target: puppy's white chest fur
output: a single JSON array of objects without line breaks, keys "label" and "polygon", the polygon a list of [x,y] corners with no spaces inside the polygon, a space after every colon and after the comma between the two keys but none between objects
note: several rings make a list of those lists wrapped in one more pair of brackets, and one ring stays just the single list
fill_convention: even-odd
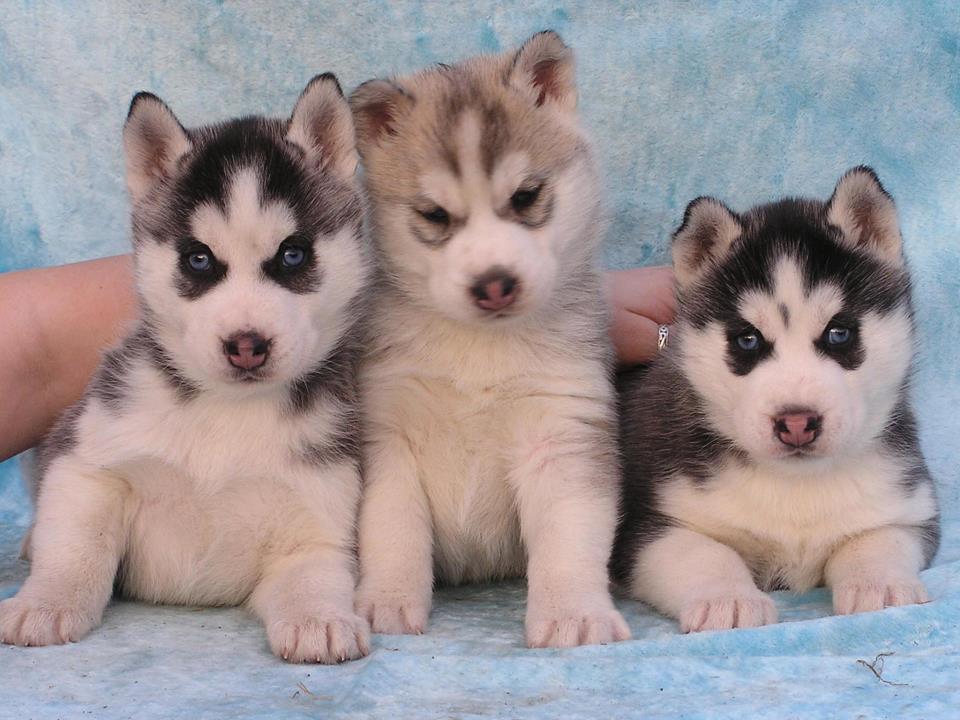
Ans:
[{"label": "puppy's white chest fur", "polygon": [[393,362],[370,369],[378,378],[367,383],[378,390],[369,399],[373,420],[402,424],[419,472],[419,482],[426,495],[433,521],[435,564],[439,579],[455,583],[523,574],[524,562],[516,500],[509,476],[515,460],[517,404],[532,393],[531,385],[511,367],[524,362],[520,356],[528,352],[526,343],[487,344],[474,341],[469,349],[451,340],[431,344],[431,353],[418,353],[415,346],[393,356]]},{"label": "puppy's white chest fur", "polygon": [[208,604],[240,604],[248,596],[259,573],[262,547],[271,535],[269,526],[253,509],[269,508],[282,515],[282,504],[268,492],[260,492],[252,478],[238,477],[229,487],[205,493],[196,479],[178,468],[156,460],[142,458],[123,467],[125,477],[134,489],[129,509],[131,534],[122,567],[122,589],[130,596],[156,601]]},{"label": "puppy's white chest fur", "polygon": [[422,391],[413,400],[420,418],[411,424],[410,440],[418,459],[422,483],[433,514],[435,539],[435,561],[440,577],[449,582],[470,581],[493,576],[522,574],[523,564],[518,518],[512,490],[508,486],[509,465],[504,453],[508,450],[510,418],[501,393],[490,390],[481,397],[463,393],[442,380],[422,381]]},{"label": "puppy's white chest fur", "polygon": [[[594,360],[565,356],[548,336],[529,329],[522,333],[475,332],[444,323],[415,324],[406,319],[405,324],[392,323],[395,335],[389,351],[377,352],[365,371],[367,419],[374,434],[385,428],[401,428],[408,444],[432,518],[434,563],[439,579],[452,583],[523,575],[526,566],[518,507],[518,488],[531,485],[538,462],[562,445],[575,450],[584,439],[578,431],[558,431],[553,425],[559,418],[578,417],[599,422],[608,417],[611,391],[601,366]],[[554,493],[559,489],[544,486],[543,492]]]},{"label": "puppy's white chest fur", "polygon": [[841,466],[803,475],[787,476],[763,469],[730,464],[701,486],[686,478],[675,480],[661,492],[665,509],[687,526],[734,548],[746,561],[761,588],[774,589],[786,587],[802,592],[821,583],[826,561],[839,544],[851,537],[870,529],[889,524],[916,525],[929,518],[935,501],[928,486],[921,486],[911,493],[901,485],[903,471],[898,462],[881,454],[846,462]]},{"label": "puppy's white chest fur", "polygon": [[80,458],[86,465],[110,469],[128,487],[127,518],[130,530],[121,566],[120,584],[126,594],[151,601],[202,604],[240,604],[251,593],[266,561],[304,541],[348,542],[335,528],[315,520],[330,512],[346,518],[358,492],[331,472],[320,473],[297,455],[296,448],[332,429],[334,418],[327,408],[301,417],[285,418],[274,396],[226,405],[205,395],[187,404],[171,404],[169,390],[150,371],[132,373],[140,383],[136,394],[128,400],[136,403],[139,411],[130,413],[125,422],[117,422],[103,405],[92,401],[78,428]]}]

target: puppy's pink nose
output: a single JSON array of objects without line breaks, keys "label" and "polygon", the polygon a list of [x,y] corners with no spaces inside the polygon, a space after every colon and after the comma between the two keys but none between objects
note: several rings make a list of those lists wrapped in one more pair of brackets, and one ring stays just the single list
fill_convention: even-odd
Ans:
[{"label": "puppy's pink nose", "polygon": [[501,310],[512,304],[520,294],[520,285],[516,277],[502,268],[494,268],[475,279],[475,283],[471,286],[470,291],[477,306],[484,310],[493,311]]},{"label": "puppy's pink nose", "polygon": [[774,418],[774,431],[778,439],[786,445],[796,448],[800,448],[811,444],[820,433],[822,422],[821,416],[813,411],[802,410],[783,414]]},{"label": "puppy's pink nose", "polygon": [[230,364],[237,368],[245,370],[252,370],[261,366],[266,362],[269,352],[271,341],[254,332],[236,333],[223,341],[223,350]]}]

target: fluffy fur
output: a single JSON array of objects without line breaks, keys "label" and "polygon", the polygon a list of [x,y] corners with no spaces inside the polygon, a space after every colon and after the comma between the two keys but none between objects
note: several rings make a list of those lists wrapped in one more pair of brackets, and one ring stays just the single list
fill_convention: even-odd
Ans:
[{"label": "fluffy fur", "polygon": [[125,596],[155,602],[214,605],[245,603],[263,620],[272,651],[290,661],[338,662],[368,652],[368,624],[353,612],[355,517],[360,492],[358,395],[356,385],[360,309],[370,265],[360,234],[362,216],[350,111],[333,75],[313,79],[288,121],[248,118],[187,131],[159,99],[146,93],[135,96],[124,131],[141,320],[118,348],[108,351],[83,399],[66,413],[40,448],[37,515],[28,550],[32,556],[31,574],[16,597],[0,603],[0,638],[9,644],[44,645],[78,640],[98,624],[114,587]]},{"label": "fluffy fur", "polygon": [[624,512],[611,567],[631,594],[679,620],[683,631],[755,626],[776,621],[776,611],[767,589],[805,590],[826,582],[838,613],[862,612],[927,600],[917,573],[930,562],[939,542],[938,511],[933,484],[920,451],[907,393],[914,338],[909,282],[894,205],[871,169],[860,167],[843,176],[829,202],[787,199],[737,215],[716,200],[702,197],[691,204],[672,244],[681,306],[668,350],[649,372],[638,370],[622,377],[621,441],[625,457]]},{"label": "fluffy fur", "polygon": [[430,68],[413,76],[365,83],[350,97],[372,210],[372,228],[383,266],[370,355],[361,375],[369,434],[365,490],[360,523],[361,578],[357,607],[380,633],[418,633],[427,626],[434,580],[454,583],[527,575],[529,591],[525,638],[530,646],[565,646],[625,639],[630,632],[610,600],[606,566],[615,528],[618,467],[607,321],[595,259],[600,233],[598,178],[585,134],[577,123],[572,53],[553,32],[533,36],[519,51]]}]

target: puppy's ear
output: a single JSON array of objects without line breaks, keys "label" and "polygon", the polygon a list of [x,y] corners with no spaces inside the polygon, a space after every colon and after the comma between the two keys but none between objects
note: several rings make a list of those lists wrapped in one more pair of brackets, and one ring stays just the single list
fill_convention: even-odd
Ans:
[{"label": "puppy's ear", "polygon": [[843,242],[850,246],[864,249],[886,261],[899,264],[903,262],[902,243],[897,214],[893,200],[883,187],[874,171],[867,166],[858,166],[845,173],[837,185],[827,207],[828,222],[841,230]]},{"label": "puppy's ear", "polygon": [[368,150],[378,144],[387,137],[395,134],[397,121],[403,113],[407,112],[414,102],[413,97],[399,85],[387,80],[375,79],[363,83],[352,93],[349,102],[356,128],[357,144],[361,156],[365,156]]},{"label": "puppy's ear", "polygon": [[344,180],[350,181],[354,178],[358,162],[351,113],[338,81],[331,72],[316,76],[309,82],[297,101],[289,122],[287,139],[304,149],[308,157],[320,167],[333,173]]},{"label": "puppy's ear", "polygon": [[562,40],[558,34],[552,31],[545,31],[532,36],[515,54],[509,71],[508,80],[510,85],[530,96],[537,106],[553,104],[562,109],[571,112],[576,109],[577,97],[573,51]]},{"label": "puppy's ear", "polygon": [[164,102],[151,93],[139,92],[132,100],[123,131],[123,140],[126,162],[126,176],[128,188],[135,202],[141,199],[155,187],[173,174],[178,160],[191,149],[191,143],[187,132]]},{"label": "puppy's ear", "polygon": [[743,228],[739,217],[720,201],[709,197],[700,197],[691,202],[686,209],[683,221],[679,229],[673,234],[672,253],[675,274],[679,287],[687,287],[703,275],[705,271],[718,262],[726,255],[734,241],[742,234]]}]

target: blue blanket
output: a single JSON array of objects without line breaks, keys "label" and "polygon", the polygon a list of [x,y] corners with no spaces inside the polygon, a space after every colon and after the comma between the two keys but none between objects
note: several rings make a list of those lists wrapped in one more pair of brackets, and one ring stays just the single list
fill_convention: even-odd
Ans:
[{"label": "blue blanket", "polygon": [[[155,607],[118,601],[108,609],[103,626],[75,646],[35,649],[0,647],[0,717],[354,717],[358,718],[835,717],[956,717],[960,694],[960,495],[956,410],[960,397],[960,247],[960,6],[954,0],[886,2],[601,3],[577,0],[449,3],[379,2],[139,3],[5,2],[0,30],[0,271],[70,261],[126,251],[128,218],[119,140],[127,105],[134,91],[146,88],[164,97],[187,125],[243,113],[287,114],[309,76],[333,69],[348,88],[369,77],[512,46],[545,26],[557,29],[578,52],[582,115],[596,138],[608,193],[609,228],[604,258],[610,267],[665,261],[668,236],[692,197],[714,193],[737,209],[784,194],[828,195],[842,170],[859,163],[872,164],[897,201],[915,282],[920,338],[915,394],[924,448],[940,487],[946,539],[933,567],[924,574],[932,603],[847,618],[831,617],[828,593],[775,594],[783,622],[755,630],[680,636],[674,623],[631,600],[619,602],[635,634],[630,643],[559,651],[529,651],[522,646],[523,589],[520,583],[439,591],[428,634],[418,637],[377,636],[371,657],[339,667],[290,667],[270,656],[260,624],[240,610]],[[13,462],[0,466],[0,597],[12,595],[28,569],[14,558],[30,510]]]}]

